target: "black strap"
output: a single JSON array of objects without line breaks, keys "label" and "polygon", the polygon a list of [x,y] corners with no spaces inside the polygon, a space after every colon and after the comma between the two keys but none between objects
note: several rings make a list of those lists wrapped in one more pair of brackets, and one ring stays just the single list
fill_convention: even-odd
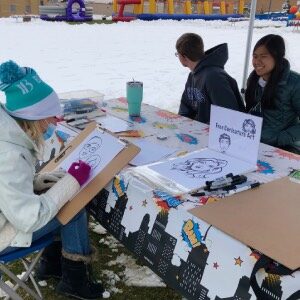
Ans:
[{"label": "black strap", "polygon": [[288,300],[299,300],[300,298],[300,290],[298,291],[297,291],[291,295],[291,296],[286,299]]},{"label": "black strap", "polygon": [[[250,284],[257,298],[257,300],[268,300],[268,295],[262,291],[257,282],[256,278],[256,274],[258,270],[263,268],[266,272],[270,274],[283,275],[291,275],[291,274],[299,269],[294,270],[290,270],[290,269],[282,265],[275,262],[270,258],[262,254],[255,264],[252,271],[250,278]],[[299,300],[300,298],[300,290],[290,296],[287,300]]]}]

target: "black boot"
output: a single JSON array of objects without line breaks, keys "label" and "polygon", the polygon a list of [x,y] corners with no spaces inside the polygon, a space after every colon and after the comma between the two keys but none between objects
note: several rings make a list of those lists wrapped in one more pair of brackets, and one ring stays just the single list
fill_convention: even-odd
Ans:
[{"label": "black boot", "polygon": [[59,279],[62,277],[61,262],[61,257],[62,245],[61,241],[54,241],[54,242],[45,248],[41,257],[39,261],[39,263],[35,273],[38,280],[45,280],[51,278],[55,278]]},{"label": "black boot", "polygon": [[101,284],[97,283],[92,279],[91,266],[91,256],[85,256],[73,254],[70,254],[63,252],[62,261],[62,278],[58,285],[56,289],[57,292],[66,296],[73,297],[79,299],[101,299],[105,291]]}]

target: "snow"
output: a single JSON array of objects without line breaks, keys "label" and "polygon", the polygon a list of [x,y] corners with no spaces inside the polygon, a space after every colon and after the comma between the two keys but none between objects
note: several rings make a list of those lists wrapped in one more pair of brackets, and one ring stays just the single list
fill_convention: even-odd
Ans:
[{"label": "snow", "polygon": [[[117,255],[115,259],[111,260],[106,263],[108,269],[101,270],[101,273],[105,278],[106,285],[108,286],[108,291],[114,294],[118,293],[122,293],[122,290],[116,287],[116,284],[121,280],[125,285],[130,286],[162,287],[166,286],[164,282],[151,270],[147,267],[138,265],[136,259],[123,253]],[[112,252],[116,252],[117,248],[121,248],[124,246],[119,242],[111,235],[107,235],[100,239],[99,243],[108,246]],[[114,266],[120,266],[121,268],[125,267],[124,270],[120,271],[117,273],[109,269]],[[90,224],[92,228],[99,228],[96,221]],[[102,236],[102,230],[98,231],[99,232],[93,231]]]},{"label": "snow", "polygon": [[137,265],[136,261],[133,257],[126,255],[122,253],[113,261],[107,263],[108,267],[116,265],[125,266],[125,269],[123,273],[122,280],[127,286],[137,286],[158,287],[164,287],[166,286],[164,282],[151,270],[148,267],[144,266]]},{"label": "snow", "polygon": [[[26,65],[35,68],[43,79],[55,88],[56,92],[64,92],[74,90],[94,89],[104,93],[106,99],[125,95],[126,82],[133,79],[143,81],[144,85],[144,102],[153,105],[172,111],[177,112],[181,96],[189,70],[181,66],[179,60],[174,56],[176,39],[185,32],[195,32],[202,36],[207,49],[220,43],[228,42],[230,59],[226,65],[226,70],[235,78],[241,87],[246,44],[248,21],[233,23],[225,21],[214,21],[208,22],[201,20],[173,21],[175,20],[153,21],[149,22],[137,20],[129,23],[100,24],[88,25],[90,24],[70,25],[65,23],[36,20],[24,23],[9,19],[0,19],[0,35],[2,39],[0,55],[0,62],[11,59],[22,65]],[[285,38],[287,46],[287,56],[294,70],[300,71],[300,60],[296,58],[299,51],[299,34],[290,27],[285,27],[285,22],[256,21],[253,36],[254,43],[263,36],[270,33],[280,34]]]},{"label": "snow", "polygon": [[[172,111],[177,112],[181,96],[189,70],[181,66],[175,55],[175,44],[178,37],[185,32],[194,32],[202,35],[206,49],[227,41],[229,48],[229,60],[225,69],[236,79],[241,87],[247,35],[248,22],[241,22],[233,23],[221,21],[215,21],[207,22],[199,20],[177,21],[172,20],[145,22],[137,20],[129,23],[82,25],[71,25],[64,23],[36,20],[26,23],[17,22],[13,19],[0,19],[0,35],[2,39],[0,55],[0,62],[11,59],[22,65],[30,66],[36,69],[41,77],[59,92],[93,89],[105,94],[105,99],[125,95],[126,82],[133,79],[143,81],[144,85],[144,102]],[[128,285],[157,286],[164,286],[163,282],[148,268],[137,265],[135,259],[121,253],[116,260],[108,262],[108,266],[118,264],[125,267],[124,273],[118,275],[108,270],[103,270],[102,274],[110,279],[110,290],[114,293],[122,293],[115,285],[121,278]],[[286,38],[287,56],[294,70],[300,72],[299,47],[299,34],[290,27],[285,27],[285,22],[256,21],[253,36],[254,43],[263,36],[270,33],[279,34]],[[116,253],[122,245],[110,235],[100,239],[99,243],[107,245]],[[106,230],[95,222],[91,226],[95,232],[101,235],[106,234]],[[1,93],[1,102],[5,98]]]}]

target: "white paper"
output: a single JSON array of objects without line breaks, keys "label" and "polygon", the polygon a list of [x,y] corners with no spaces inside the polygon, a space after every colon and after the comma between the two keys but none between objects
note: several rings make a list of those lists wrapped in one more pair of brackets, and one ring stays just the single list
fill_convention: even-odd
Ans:
[{"label": "white paper", "polygon": [[125,144],[106,132],[103,132],[96,128],[94,131],[90,133],[74,151],[57,167],[57,169],[61,168],[65,170],[68,170],[72,163],[80,160],[84,161],[89,164],[92,168],[89,180],[87,181],[85,185],[87,184],[104,169],[110,161],[112,161],[117,154],[123,149],[125,148]]},{"label": "white paper", "polygon": [[141,149],[141,150],[137,156],[132,160],[130,162],[131,165],[138,166],[147,164],[155,162],[163,159],[166,158],[178,150],[178,149],[171,148],[150,142],[144,139],[138,139],[130,141]]},{"label": "white paper", "polygon": [[209,139],[208,148],[215,150],[240,159],[250,163],[256,166],[261,133],[262,122],[262,118],[248,114],[212,105],[211,108]]},{"label": "white paper", "polygon": [[187,190],[191,190],[205,186],[205,182],[208,181],[214,180],[219,177],[225,176],[229,173],[233,173],[233,175],[244,174],[255,170],[255,166],[247,162],[226,155],[216,151],[207,148],[187,154],[188,155],[174,159],[170,159],[163,162],[151,165],[147,167],[156,172],[167,179],[175,182],[186,188]]},{"label": "white paper", "polygon": [[98,117],[94,119],[100,126],[110,131],[115,133],[118,132],[126,131],[132,129],[133,125],[133,124],[129,122],[113,116],[111,115],[108,115],[104,116]]}]

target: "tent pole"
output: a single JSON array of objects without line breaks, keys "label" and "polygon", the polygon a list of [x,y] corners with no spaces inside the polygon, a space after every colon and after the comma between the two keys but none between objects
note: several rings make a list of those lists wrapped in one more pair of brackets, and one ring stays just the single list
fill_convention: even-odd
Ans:
[{"label": "tent pole", "polygon": [[247,38],[246,51],[244,65],[243,79],[242,83],[242,87],[241,91],[243,95],[244,95],[246,87],[247,75],[248,75],[249,61],[251,47],[252,41],[253,30],[255,17],[257,0],[252,0],[251,3],[250,16],[248,32]]}]

